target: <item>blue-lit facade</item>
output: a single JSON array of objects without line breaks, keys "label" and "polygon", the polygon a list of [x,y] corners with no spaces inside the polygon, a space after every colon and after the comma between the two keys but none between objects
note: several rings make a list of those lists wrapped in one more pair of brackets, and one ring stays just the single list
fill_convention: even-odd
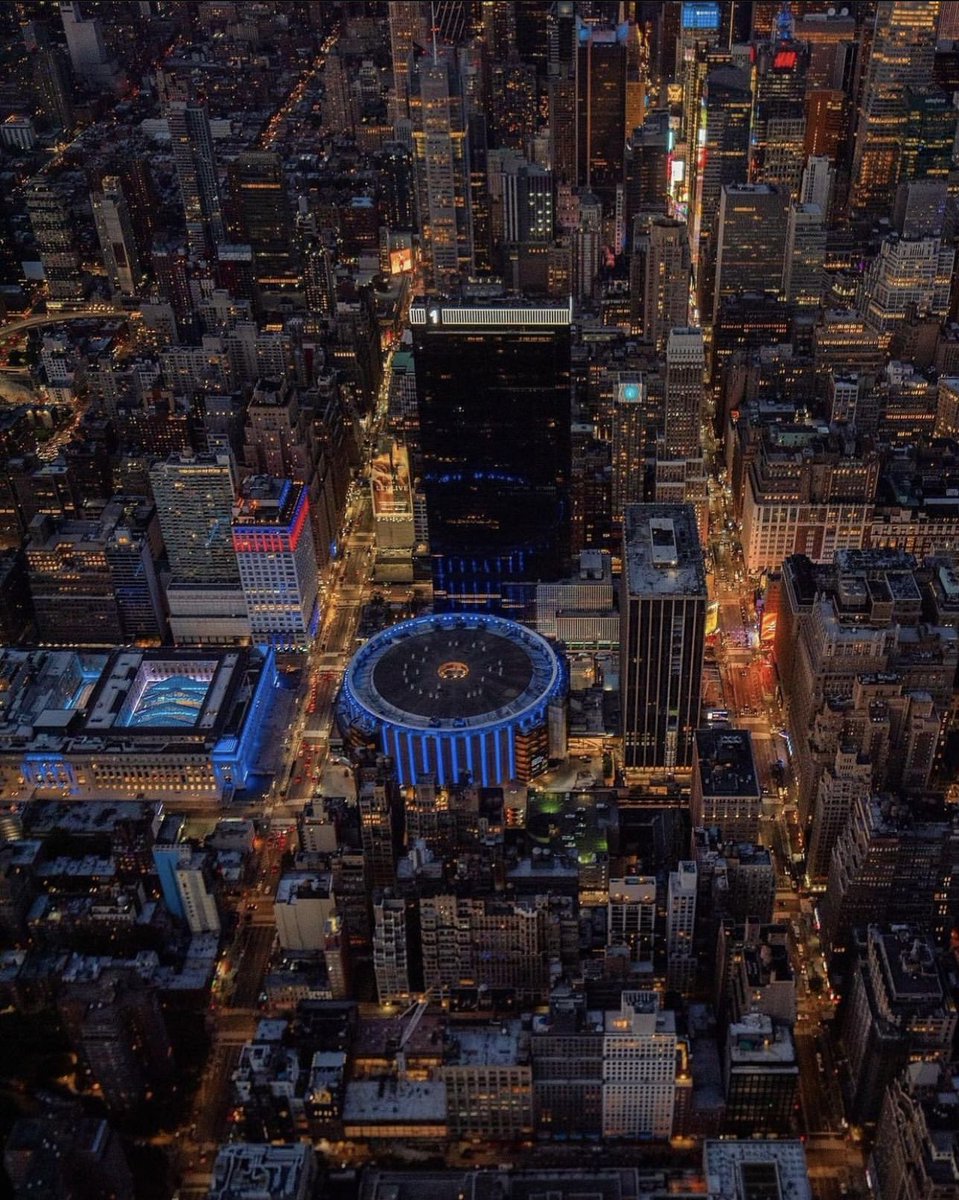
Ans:
[{"label": "blue-lit facade", "polygon": [[[424,776],[431,775],[441,787],[465,782],[494,787],[515,780],[526,782],[547,768],[549,756],[564,753],[565,731],[564,701],[568,682],[563,661],[543,637],[516,623],[492,616],[453,613],[423,617],[391,627],[374,637],[356,653],[346,673],[338,704],[338,720],[346,738],[375,747],[393,759],[400,784],[408,787]],[[445,636],[451,630],[462,634],[466,646],[473,631],[503,639],[525,660],[523,686],[503,703],[483,705],[479,687],[471,694],[474,702],[467,716],[448,709],[440,716],[405,710],[385,697],[375,679],[379,664],[404,641]]]},{"label": "blue-lit facade", "polygon": [[685,31],[694,31],[715,32],[719,30],[721,22],[720,4],[715,0],[693,0],[682,3],[681,20],[681,28]]}]

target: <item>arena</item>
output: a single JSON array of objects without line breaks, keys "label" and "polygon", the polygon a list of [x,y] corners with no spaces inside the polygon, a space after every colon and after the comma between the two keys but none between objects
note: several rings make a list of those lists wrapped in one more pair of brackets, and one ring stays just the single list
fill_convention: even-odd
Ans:
[{"label": "arena", "polygon": [[441,786],[465,782],[489,787],[514,780],[524,783],[547,768],[549,758],[565,752],[565,671],[560,658],[545,639],[520,624],[483,614],[445,614],[419,618],[382,630],[358,651],[347,670],[337,710],[343,734],[355,743],[372,744],[394,759],[400,784],[411,785],[424,775],[432,775]]}]

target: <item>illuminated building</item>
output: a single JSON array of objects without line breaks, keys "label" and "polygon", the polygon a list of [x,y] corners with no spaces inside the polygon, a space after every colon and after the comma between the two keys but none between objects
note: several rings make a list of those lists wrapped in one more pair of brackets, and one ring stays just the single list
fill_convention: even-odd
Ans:
[{"label": "illuminated building", "polygon": [[775,187],[764,184],[731,184],[723,187],[719,206],[713,317],[714,325],[723,299],[740,291],[751,291],[779,293],[781,287],[786,230],[786,195]]},{"label": "illuminated building", "polygon": [[415,0],[399,0],[389,6],[390,55],[393,79],[390,97],[390,116],[398,141],[407,142],[409,134],[409,106],[411,74],[415,45],[425,46],[428,35],[426,13],[423,4]]},{"label": "illuminated building", "polygon": [[111,58],[104,40],[102,21],[96,17],[89,18],[83,15],[80,4],[72,0],[61,0],[59,9],[72,68],[77,79],[87,87],[108,90],[115,89],[119,80],[116,62]]},{"label": "illuminated building", "polygon": [[806,109],[806,75],[809,63],[809,47],[786,35],[760,45],[757,50],[750,170],[750,179],[754,182],[774,185],[793,198],[797,195],[805,159]]},{"label": "illuminated building", "polygon": [[176,98],[164,105],[164,113],[170,129],[172,151],[185,214],[188,243],[191,253],[202,257],[210,247],[224,240],[225,233],[216,160],[208,113],[205,104]]},{"label": "illuminated building", "polygon": [[644,214],[661,215],[666,212],[671,186],[671,169],[679,169],[680,161],[671,159],[671,148],[674,136],[670,129],[670,116],[667,110],[658,109],[650,112],[643,124],[629,132],[625,153],[625,218],[628,229],[634,228],[636,217]]},{"label": "illuminated building", "polygon": [[128,296],[135,294],[142,280],[142,275],[129,211],[120,179],[114,176],[108,176],[103,179],[100,190],[91,194],[94,220],[105,266],[112,290]]},{"label": "illuminated building", "polygon": [[39,174],[27,183],[24,190],[25,202],[31,230],[38,248],[49,295],[52,300],[77,299],[82,297],[83,287],[80,270],[80,249],[71,211],[69,198],[62,189],[62,183],[54,181],[44,174]]},{"label": "illuminated building", "polygon": [[694,510],[691,505],[640,504],[626,508],[623,544],[623,579],[620,603],[621,624],[620,653],[621,726],[624,744],[624,765],[628,768],[689,768],[692,764],[694,733],[699,724],[702,660],[707,599],[705,575]]},{"label": "illuminated building", "polygon": [[563,577],[569,552],[570,406],[570,306],[521,302],[474,305],[418,299],[410,307],[422,456],[422,481],[426,499],[436,604],[444,606],[510,607],[523,599],[510,599],[510,588],[522,581]]},{"label": "illuminated building", "polygon": [[617,379],[613,411],[612,446],[612,515],[614,520],[621,523],[626,505],[642,502],[645,467],[647,428],[651,418],[645,382],[638,373],[620,373]]},{"label": "illuminated building", "polygon": [[533,1135],[532,1071],[529,1062],[528,1039],[523,1032],[519,1018],[507,1022],[457,1029],[438,1074],[445,1083],[447,1100],[447,1124],[450,1137],[513,1141]]},{"label": "illuminated building", "polygon": [[905,98],[906,116],[900,173],[901,180],[946,180],[951,171],[956,128],[956,113],[949,94],[939,88],[918,85],[907,89]]},{"label": "illuminated building", "polygon": [[720,202],[724,185],[741,183],[748,175],[752,97],[750,75],[744,70],[732,67],[715,67],[706,74],[702,94],[702,111],[698,126],[696,153],[697,165],[690,217],[691,252],[696,271],[697,292],[701,313],[711,313],[713,309],[713,291]]},{"label": "illuminated building", "polygon": [[234,241],[251,246],[257,283],[264,289],[293,286],[298,281],[299,265],[295,253],[292,216],[285,191],[281,158],[277,154],[258,151],[245,151],[230,164],[228,174]]},{"label": "illuminated building", "polygon": [[420,618],[391,627],[370,639],[356,654],[347,670],[337,716],[346,736],[371,745],[392,758],[400,786],[413,786],[422,776],[433,776],[441,787],[467,779],[486,787],[514,780],[525,782],[545,770],[549,757],[564,754],[565,740],[565,671],[546,639],[515,623],[479,614],[449,614]]},{"label": "illuminated building", "polygon": [[913,308],[919,313],[943,320],[948,312],[955,247],[941,237],[902,238],[892,235],[883,240],[878,254],[869,265],[860,282],[859,309],[866,321],[878,335],[882,346],[887,347],[892,335],[905,320]]},{"label": "illuminated building", "polygon": [[630,267],[630,320],[632,332],[662,352],[670,329],[688,324],[690,257],[688,233],[685,223],[667,218],[640,215],[634,221]]},{"label": "illuminated building", "polygon": [[602,1069],[602,1135],[604,1139],[669,1139],[673,1132],[677,1077],[683,1057],[676,1034],[675,1013],[662,1009],[659,994],[653,991],[625,991],[622,995],[620,1010],[603,1012]]},{"label": "illuminated building", "polygon": [[783,299],[801,308],[817,308],[820,302],[825,282],[823,267],[826,244],[826,234],[823,211],[817,204],[798,204],[793,202],[788,209],[782,288]]},{"label": "illuminated building", "polygon": [[732,1024],[727,1031],[723,1071],[726,1106],[724,1128],[742,1137],[760,1133],[788,1133],[792,1128],[799,1084],[799,1066],[793,1037],[787,1024],[775,1023],[766,1014],[750,1012],[744,1014],[740,1022]]},{"label": "illuminated building", "polygon": [[438,288],[451,283],[462,273],[469,274],[473,266],[473,241],[470,196],[469,161],[464,103],[459,88],[458,75],[450,51],[419,59],[413,75],[410,101],[413,136],[413,157],[420,231],[433,284]]},{"label": "illuminated building", "polygon": [[239,577],[230,529],[235,492],[232,461],[228,454],[201,455],[193,456],[183,452],[155,465],[149,472],[159,521],[173,580],[178,583],[237,585]]},{"label": "illuminated building", "polygon": [[698,884],[698,870],[694,860],[682,860],[677,863],[677,868],[669,873],[667,889],[666,923],[667,979],[668,987],[688,994],[695,984],[697,965],[694,943],[694,937]]},{"label": "illuminated building", "polygon": [[120,649],[109,655],[35,650],[5,650],[0,657],[0,673],[7,682],[6,704],[0,715],[0,785],[6,798],[34,797],[86,799],[189,798],[194,802],[216,804],[243,788],[257,763],[263,724],[272,703],[277,677],[272,651],[264,656],[246,649],[220,650],[208,648],[200,652]]},{"label": "illuminated building", "polygon": [[547,243],[553,238],[553,194],[551,173],[536,164],[520,162],[511,169],[504,169],[502,178],[504,239],[507,243]]},{"label": "illuminated building", "polygon": [[705,465],[701,442],[704,393],[705,355],[702,330],[680,327],[669,330],[666,348],[666,360],[663,435],[657,447],[655,475],[655,497],[658,504],[692,504],[696,512],[700,541],[704,545],[708,531],[708,500]]},{"label": "illuminated building", "polygon": [[761,815],[761,793],[749,731],[723,728],[704,728],[696,731],[690,802],[691,817],[694,827],[718,827],[724,841],[754,843],[758,841]]},{"label": "illuminated building", "polygon": [[846,96],[840,89],[822,88],[808,91],[806,96],[804,156],[824,157],[833,162],[837,160],[842,146],[846,109]]},{"label": "illuminated building", "polygon": [[602,199],[604,214],[612,213],[616,189],[623,182],[626,135],[627,26],[605,27],[580,22],[577,26],[576,113],[577,125],[577,184]]},{"label": "illuminated building", "polygon": [[940,10],[939,0],[880,0],[876,7],[871,46],[866,64],[851,173],[850,207],[855,211],[879,212],[888,201],[890,187],[900,182],[907,121],[907,88],[927,86],[932,77],[936,38],[936,26]]},{"label": "illuminated building", "polygon": [[232,538],[242,587],[246,601],[253,641],[289,649],[309,649],[317,624],[318,571],[305,485],[259,475],[245,481],[238,502],[233,509]]},{"label": "illuminated building", "polygon": [[[905,1066],[899,1078],[891,1082],[885,1091],[869,1166],[876,1194],[882,1198],[898,1196],[931,1197],[956,1188],[959,1177],[957,1158],[957,1115],[959,1111],[959,1087],[949,1066],[934,1058],[924,1057]],[[944,4],[943,10],[956,6]]]}]

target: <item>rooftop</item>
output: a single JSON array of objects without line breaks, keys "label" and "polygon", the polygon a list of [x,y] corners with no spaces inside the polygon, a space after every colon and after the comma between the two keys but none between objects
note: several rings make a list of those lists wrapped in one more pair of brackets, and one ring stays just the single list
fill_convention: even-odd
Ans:
[{"label": "rooftop", "polygon": [[385,1078],[354,1081],[347,1084],[343,1108],[344,1123],[358,1123],[362,1124],[381,1123],[387,1125],[395,1122],[446,1124],[446,1084],[440,1081],[410,1081]]},{"label": "rooftop", "polygon": [[803,1145],[799,1140],[748,1140],[730,1141],[706,1140],[704,1144],[704,1169],[708,1194],[738,1200],[769,1200],[813,1200]]},{"label": "rooftop", "polygon": [[471,1027],[457,1027],[452,1032],[446,1048],[453,1051],[447,1066],[457,1067],[478,1066],[510,1066],[519,1064],[521,1060],[521,1021],[514,1021]]},{"label": "rooftop", "polygon": [[703,795],[708,796],[721,796],[760,797],[760,789],[754,761],[751,734],[745,730],[703,728],[696,731],[695,738],[697,760]]},{"label": "rooftop", "polygon": [[681,595],[706,596],[706,580],[694,509],[692,505],[654,504],[637,504],[626,507],[624,545],[626,577],[630,596]]}]

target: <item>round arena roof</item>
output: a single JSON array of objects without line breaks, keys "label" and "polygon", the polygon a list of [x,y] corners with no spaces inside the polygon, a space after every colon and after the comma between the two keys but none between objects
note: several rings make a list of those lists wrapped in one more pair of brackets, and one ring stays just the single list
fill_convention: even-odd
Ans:
[{"label": "round arena roof", "polygon": [[471,728],[516,721],[561,690],[563,670],[547,640],[520,624],[485,614],[456,614],[427,616],[393,626],[376,635],[357,652],[347,670],[344,685],[346,699],[375,721],[414,729]]}]

